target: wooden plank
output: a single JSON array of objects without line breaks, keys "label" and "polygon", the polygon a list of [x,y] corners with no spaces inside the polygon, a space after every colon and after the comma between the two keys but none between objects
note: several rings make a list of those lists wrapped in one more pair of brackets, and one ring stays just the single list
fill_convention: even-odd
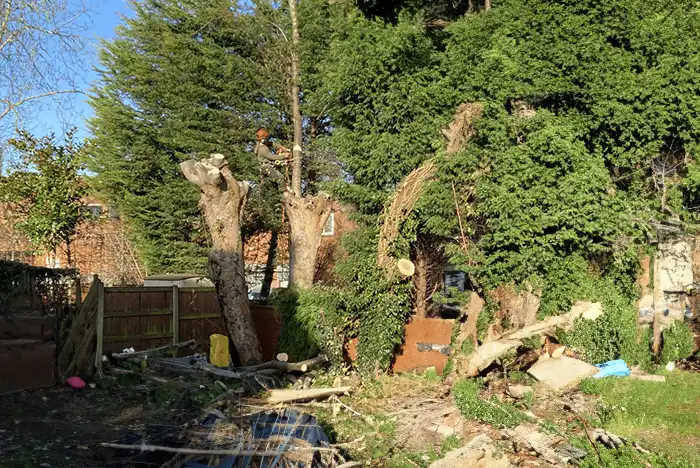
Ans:
[{"label": "wooden plank", "polygon": [[173,344],[177,344],[179,341],[179,330],[180,326],[179,319],[179,289],[177,285],[173,285],[172,290],[172,314],[171,327],[173,338]]},{"label": "wooden plank", "polygon": [[136,335],[126,336],[104,336],[104,343],[110,344],[114,343],[118,343],[136,341],[140,341],[158,339],[168,339],[172,337],[172,333],[161,333],[157,334]]},{"label": "wooden plank", "polygon": [[106,318],[134,317],[149,316],[169,316],[172,314],[172,310],[168,309],[164,309],[160,310],[156,309],[156,310],[129,311],[123,312],[106,312],[104,316]]},{"label": "wooden plank", "polygon": [[104,292],[105,294],[103,283],[98,279],[99,283],[98,288],[98,305],[96,321],[96,343],[95,362],[96,372],[100,374],[102,366],[103,344],[104,336],[103,332],[104,320]]}]

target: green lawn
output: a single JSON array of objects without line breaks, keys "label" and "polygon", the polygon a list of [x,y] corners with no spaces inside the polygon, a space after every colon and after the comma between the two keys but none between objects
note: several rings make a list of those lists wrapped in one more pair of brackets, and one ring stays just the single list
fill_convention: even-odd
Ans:
[{"label": "green lawn", "polygon": [[662,453],[672,460],[684,461],[693,466],[700,466],[700,374],[677,371],[666,375],[666,382],[647,382],[625,378],[587,379],[580,388],[585,392],[600,395],[602,399],[599,409],[599,416],[605,428],[612,432],[635,440],[644,446]]}]

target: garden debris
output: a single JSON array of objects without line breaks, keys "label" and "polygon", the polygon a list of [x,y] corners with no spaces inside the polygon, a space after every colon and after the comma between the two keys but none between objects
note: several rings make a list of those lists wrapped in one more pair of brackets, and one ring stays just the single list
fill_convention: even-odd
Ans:
[{"label": "garden debris", "polygon": [[284,361],[271,361],[256,365],[237,368],[239,371],[248,372],[266,369],[275,369],[287,371],[293,371],[306,372],[319,365],[327,362],[328,360],[326,356],[322,355],[317,357],[296,363],[291,363]]},{"label": "garden debris", "polygon": [[203,377],[212,376],[220,380],[239,380],[245,383],[255,391],[262,389],[266,390],[291,382],[298,389],[310,387],[313,381],[312,377],[298,378],[289,374],[283,375],[282,372],[309,372],[312,368],[328,361],[326,357],[322,356],[296,363],[292,363],[277,361],[272,361],[252,366],[234,368],[230,367],[226,368],[217,367],[209,362],[206,355],[198,354],[179,358],[155,358],[148,360],[148,365],[168,373],[185,376]]},{"label": "garden debris", "polygon": [[529,386],[516,384],[512,384],[507,386],[508,395],[514,398],[518,399],[522,398],[529,393],[533,393],[533,388]]},{"label": "garden debris", "polygon": [[563,444],[556,447],[555,451],[561,456],[570,460],[576,460],[584,458],[587,456],[587,452],[585,450],[572,446],[568,444]]},{"label": "garden debris", "polygon": [[568,313],[557,316],[553,316],[532,325],[523,328],[513,333],[504,336],[504,338],[512,340],[529,338],[538,334],[544,334],[556,328],[562,328],[566,329],[572,326],[575,320],[581,316],[587,319],[594,320],[602,313],[602,305],[599,303],[594,303],[582,301],[577,301]]},{"label": "garden debris", "polygon": [[596,364],[596,367],[601,370],[592,377],[596,378],[602,378],[614,376],[617,377],[624,377],[628,376],[632,373],[624,360],[619,359],[617,360],[608,361],[601,364]]},{"label": "garden debris", "polygon": [[442,354],[446,355],[450,355],[451,350],[450,345],[444,345],[427,343],[423,343],[419,342],[416,345],[419,352],[436,351]]},{"label": "garden debris", "polygon": [[599,428],[588,431],[588,435],[591,440],[595,442],[598,442],[609,448],[614,448],[616,449],[621,447],[626,444],[626,440],[614,434],[608,432],[600,428]]},{"label": "garden debris", "polygon": [[[495,361],[513,349],[517,349],[523,346],[522,340],[537,335],[543,335],[557,328],[569,328],[577,318],[583,317],[590,320],[597,318],[602,312],[602,304],[579,301],[574,304],[570,312],[559,316],[550,317],[537,323],[508,334],[497,340],[487,340],[465,359],[457,359],[455,364],[459,375],[473,377],[484,371]],[[576,358],[576,353],[568,348],[553,341],[547,336],[544,349],[521,355],[517,357],[514,364],[522,369],[534,361],[544,352],[555,358],[563,357]]]},{"label": "garden debris", "polygon": [[177,349],[194,346],[197,342],[193,339],[175,344],[170,344],[154,348],[133,352],[132,349],[125,350],[126,352],[112,354],[111,357],[118,360],[127,360],[146,359],[150,356],[164,354]]},{"label": "garden debris", "polygon": [[[199,421],[194,421],[188,429],[189,445],[182,447],[174,447],[162,445],[102,443],[103,447],[134,451],[156,451],[188,456],[186,466],[195,467],[213,467],[212,460],[219,458],[223,466],[254,466],[269,468],[284,466],[291,467],[309,467],[322,468],[336,466],[337,459],[344,463],[343,459],[336,455],[338,450],[332,447],[324,431],[313,416],[292,410],[261,412],[246,416],[227,418],[223,413],[210,411]],[[197,463],[198,458],[207,460],[207,464]]]},{"label": "garden debris", "polygon": [[534,451],[547,462],[557,465],[567,464],[571,458],[566,455],[567,451],[558,451],[554,448],[566,441],[563,437],[546,434],[539,431],[535,425],[529,424],[522,424],[512,429],[507,429],[502,431],[502,435],[508,440],[512,441],[515,447],[519,451]]},{"label": "garden debris", "polygon": [[494,446],[494,442],[485,434],[481,434],[473,439],[465,446],[448,452],[445,457],[432,463],[428,468],[508,468],[513,466],[505,456]]},{"label": "garden debris", "polygon": [[466,364],[466,375],[471,376],[475,376],[488,367],[497,359],[504,355],[509,351],[521,346],[523,343],[517,340],[501,340],[483,343],[477,350],[470,355]]},{"label": "garden debris", "polygon": [[677,368],[680,370],[700,372],[700,353],[696,353],[696,354],[688,358],[680,360],[677,365]]},{"label": "garden debris", "polygon": [[313,388],[301,390],[288,389],[276,390],[271,391],[267,401],[272,404],[279,403],[303,401],[307,401],[329,397],[333,395],[338,395],[348,393],[352,391],[352,387],[338,387],[336,388]]},{"label": "garden debris", "polygon": [[597,373],[600,370],[596,367],[580,360],[563,356],[559,358],[552,358],[545,353],[528,371],[528,373],[554,391],[561,391],[577,384],[582,380]]},{"label": "garden debris", "polygon": [[587,431],[587,433],[589,440],[600,443],[605,446],[612,449],[618,449],[626,445],[630,446],[642,453],[648,454],[650,452],[639,445],[638,443],[634,442],[630,443],[627,439],[609,432],[601,428],[597,428],[592,430]]}]

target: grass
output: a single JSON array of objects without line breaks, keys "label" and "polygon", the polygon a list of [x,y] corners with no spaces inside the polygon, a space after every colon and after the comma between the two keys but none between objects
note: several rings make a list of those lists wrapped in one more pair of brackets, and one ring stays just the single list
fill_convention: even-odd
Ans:
[{"label": "grass", "polygon": [[587,393],[598,395],[602,398],[599,407],[599,416],[604,427],[613,433],[639,441],[645,447],[664,454],[668,458],[681,462],[685,461],[691,466],[699,466],[700,452],[700,373],[675,372],[667,374],[665,383],[649,382],[625,378],[588,379],[582,383],[581,390]]}]

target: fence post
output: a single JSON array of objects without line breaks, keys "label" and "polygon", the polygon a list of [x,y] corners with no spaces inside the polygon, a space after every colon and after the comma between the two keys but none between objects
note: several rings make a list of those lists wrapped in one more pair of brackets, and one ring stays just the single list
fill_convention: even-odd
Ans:
[{"label": "fence post", "polygon": [[98,304],[96,322],[96,339],[95,362],[96,373],[100,373],[102,366],[103,344],[104,332],[103,328],[104,322],[104,284],[98,279],[95,280],[98,281]]},{"label": "fence post", "polygon": [[173,285],[172,290],[172,336],[173,344],[179,343],[179,289],[177,285]]}]

